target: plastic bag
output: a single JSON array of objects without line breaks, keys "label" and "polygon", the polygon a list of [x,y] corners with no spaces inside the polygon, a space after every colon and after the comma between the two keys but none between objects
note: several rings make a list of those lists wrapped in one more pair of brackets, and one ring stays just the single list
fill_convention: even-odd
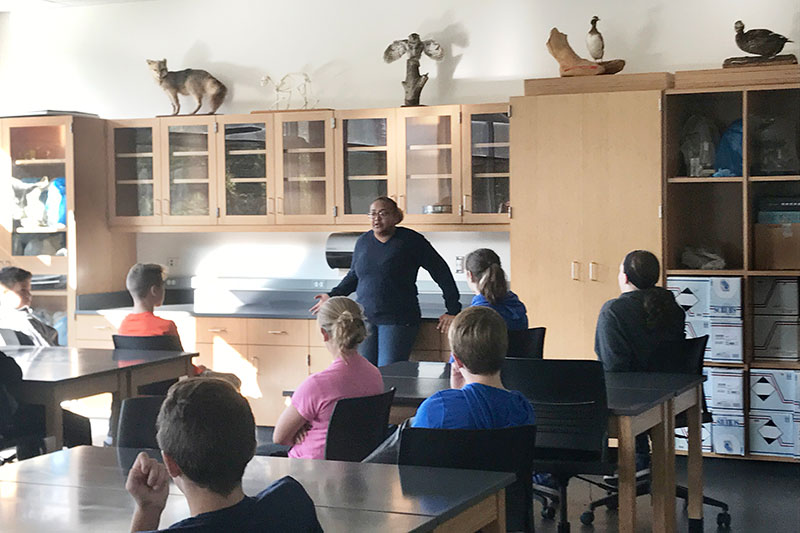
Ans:
[{"label": "plastic bag", "polygon": [[753,152],[751,156],[751,172],[755,175],[791,175],[800,173],[800,161],[798,157],[796,142],[797,132],[793,126],[792,122],[788,117],[766,116],[755,116],[751,118],[752,124],[752,142]]},{"label": "plastic bag", "polygon": [[716,151],[715,162],[716,172],[712,175],[717,176],[742,176],[742,143],[743,139],[742,128],[742,120],[740,119],[735,121],[726,129],[721,138]]},{"label": "plastic bag", "polygon": [[713,122],[706,117],[698,115],[692,115],[687,120],[682,129],[680,137],[680,149],[687,176],[705,177],[713,175],[715,168],[715,150],[719,137],[717,129]]},{"label": "plastic bag", "polygon": [[721,255],[704,248],[698,248],[686,247],[681,257],[682,263],[691,269],[710,270],[721,270],[725,268],[726,264],[725,260]]},{"label": "plastic bag", "polygon": [[46,221],[48,226],[66,225],[66,193],[65,178],[59,177],[51,181],[47,188],[47,197],[45,206],[46,212]]}]

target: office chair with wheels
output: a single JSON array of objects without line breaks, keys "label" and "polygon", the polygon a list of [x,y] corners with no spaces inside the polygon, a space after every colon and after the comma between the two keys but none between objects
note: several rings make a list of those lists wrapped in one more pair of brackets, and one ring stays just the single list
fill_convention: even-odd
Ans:
[{"label": "office chair with wheels", "polygon": [[326,436],[325,459],[342,461],[359,462],[369,455],[386,438],[390,411],[396,388],[393,387],[387,391],[377,395],[362,397],[341,399],[336,402],[329,424]]},{"label": "office chair with wheels", "polygon": [[[684,339],[663,342],[658,345],[647,365],[646,372],[676,373],[702,375],[704,355],[709,336],[706,335],[691,339]],[[590,503],[589,509],[581,517],[581,521],[585,524],[592,523],[594,510],[599,507],[606,506],[614,509],[618,504],[618,494],[615,485],[601,484],[600,486],[608,491],[610,495]],[[725,502],[703,495],[703,503],[721,509],[717,517],[717,525],[726,530],[730,527],[731,518],[728,511],[729,507]],[[706,406],[705,396],[702,400],[702,423],[712,422],[712,418]],[[688,491],[686,487],[678,485],[676,489],[676,497],[684,500],[688,500]],[[676,418],[675,427],[684,427],[688,425],[686,413],[682,412]],[[646,481],[644,493],[649,493],[649,471],[645,477]],[[637,480],[641,474],[637,472]],[[637,491],[637,496],[641,494]]]},{"label": "office chair with wheels", "polygon": [[535,455],[533,469],[538,473],[549,473],[555,487],[539,484],[533,484],[534,495],[543,503],[542,516],[551,519],[555,517],[557,504],[559,509],[558,532],[564,533],[570,530],[567,514],[567,489],[570,479],[580,474],[612,474],[615,468],[608,456],[608,409],[603,367],[600,361],[506,358],[501,375],[505,388],[521,391],[531,402],[536,415],[537,431]]},{"label": "office chair with wheels", "polygon": [[543,350],[546,327],[537,327],[524,330],[509,330],[508,335],[509,341],[507,353],[507,357],[522,358],[530,358],[543,359]]},{"label": "office chair with wheels", "polygon": [[507,530],[532,532],[534,528],[532,512],[532,487],[530,483],[534,458],[537,426],[530,425],[498,429],[478,430],[407,428],[401,432],[398,464],[406,465],[466,469],[516,473],[517,481],[506,488],[506,510]]},{"label": "office chair with wheels", "polygon": [[156,421],[161,405],[166,398],[163,396],[140,396],[123,400],[121,405],[116,442],[116,447],[131,448],[146,448],[159,449],[156,437]]}]

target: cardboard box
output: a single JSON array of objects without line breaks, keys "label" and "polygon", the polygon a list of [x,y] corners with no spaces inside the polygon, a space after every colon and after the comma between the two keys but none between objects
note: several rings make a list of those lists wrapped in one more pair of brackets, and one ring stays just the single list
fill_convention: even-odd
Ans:
[{"label": "cardboard box", "polygon": [[667,277],[667,289],[673,293],[679,305],[683,308],[686,313],[686,319],[689,320],[709,317],[709,312],[711,284],[709,277]]},{"label": "cardboard box", "polygon": [[714,318],[733,319],[741,319],[742,315],[742,277],[710,277],[710,292],[709,307],[710,317]]},{"label": "cardboard box", "polygon": [[742,339],[742,320],[734,320],[712,319],[711,322],[711,339],[710,337],[711,351],[708,361],[725,362],[740,362],[743,360]]},{"label": "cardboard box", "polygon": [[798,278],[753,278],[753,310],[755,315],[788,315],[797,316],[800,312],[798,282]]},{"label": "cardboard box", "polygon": [[711,408],[711,399],[713,386],[712,386],[710,373],[711,371],[711,367],[703,367],[702,372],[703,376],[707,379],[703,383],[703,390],[705,402],[707,407]]},{"label": "cardboard box", "polygon": [[[712,438],[713,434],[712,423],[704,423],[702,426],[701,436],[702,434],[701,448],[704,453],[711,453],[713,448]],[[676,428],[675,445],[675,450],[688,451],[688,428]]]},{"label": "cardboard box", "polygon": [[798,381],[798,372],[793,370],[750,369],[750,409],[793,412],[797,409],[796,404]]},{"label": "cardboard box", "polygon": [[793,421],[795,429],[795,448],[794,455],[796,459],[800,459],[800,409],[794,413],[793,417]]},{"label": "cardboard box", "polygon": [[753,317],[753,351],[755,359],[761,359],[765,358],[772,359],[791,360],[795,361],[800,360],[798,349],[800,345],[800,318],[788,316],[773,316],[762,315]]},{"label": "cardboard box", "polygon": [[710,360],[711,354],[712,342],[710,338],[711,334],[711,323],[709,319],[705,318],[693,319],[685,321],[685,332],[686,338],[696,338],[705,335],[709,335],[709,339],[704,352],[704,360]]},{"label": "cardboard box", "polygon": [[744,373],[743,369],[711,367],[703,370],[709,370],[709,378],[706,384],[709,384],[710,393],[707,397],[706,401],[709,409],[716,413],[718,409],[732,409],[741,411],[744,407],[744,396],[743,392],[744,384]]},{"label": "cardboard box", "polygon": [[768,270],[773,269],[800,269],[800,224],[755,224],[754,236],[755,244],[755,259],[756,269]]},{"label": "cardboard box", "polygon": [[713,421],[711,433],[712,439],[712,448],[714,453],[730,455],[744,455],[745,434],[744,419],[744,414],[742,410],[729,410],[717,409],[712,414]]},{"label": "cardboard box", "polygon": [[748,417],[749,431],[750,453],[754,455],[763,455],[789,457],[793,457],[795,452],[795,444],[796,430],[794,426],[794,413],[783,411],[751,410]]}]

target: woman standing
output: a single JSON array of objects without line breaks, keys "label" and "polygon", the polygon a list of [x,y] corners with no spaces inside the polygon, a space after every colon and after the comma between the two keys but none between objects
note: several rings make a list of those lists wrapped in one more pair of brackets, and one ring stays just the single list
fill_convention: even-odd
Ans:
[{"label": "woman standing", "polygon": [[346,296],[355,291],[369,323],[369,335],[359,349],[360,354],[378,367],[408,359],[419,329],[421,314],[417,297],[416,279],[420,267],[428,271],[442,290],[447,312],[439,317],[438,329],[446,331],[452,319],[461,309],[457,287],[447,264],[424,236],[410,229],[396,226],[403,220],[403,214],[394,201],[387,197],[380,197],[371,204],[369,214],[373,228],[360,236],[356,243],[349,273],[330,293],[315,295],[318,303],[310,309],[315,314],[330,296]]}]

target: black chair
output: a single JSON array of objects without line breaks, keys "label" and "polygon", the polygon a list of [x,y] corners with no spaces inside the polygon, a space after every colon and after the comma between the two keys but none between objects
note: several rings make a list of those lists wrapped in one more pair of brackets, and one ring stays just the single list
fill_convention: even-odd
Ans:
[{"label": "black chair", "polygon": [[532,532],[534,528],[532,509],[532,487],[531,482],[537,427],[530,425],[507,428],[486,430],[466,430],[406,428],[401,433],[398,464],[403,465],[467,469],[515,473],[518,479],[506,489],[506,512],[507,530]]},{"label": "black chair", "polygon": [[[648,362],[646,371],[662,373],[676,373],[702,375],[705,349],[710,336],[706,335],[696,338],[662,342],[657,346]],[[593,519],[593,513],[596,508],[604,506],[616,508],[618,504],[618,496],[616,486],[600,485],[611,493],[607,496],[590,503],[589,509],[581,517],[581,521],[585,524],[590,524]],[[703,503],[721,509],[717,517],[717,525],[724,529],[729,529],[731,519],[728,505],[722,501],[703,495]],[[702,423],[712,422],[712,417],[706,406],[705,396],[702,400]],[[679,428],[688,426],[686,412],[682,412],[676,418],[675,426]],[[684,500],[688,500],[688,491],[686,487],[678,485],[676,489],[676,497]],[[649,490],[649,471],[646,477],[647,484],[643,485]],[[637,471],[637,478],[641,477]],[[649,493],[646,489],[643,493]],[[637,489],[637,496],[640,495]]]},{"label": "black chair", "polygon": [[387,391],[377,395],[353,398],[341,399],[336,402],[329,424],[326,436],[325,459],[342,461],[359,462],[369,455],[386,438],[390,411],[395,392],[394,387]]},{"label": "black chair", "polygon": [[162,396],[140,396],[123,400],[121,406],[116,441],[116,446],[126,448],[150,448],[155,449],[159,448],[156,438],[156,421],[161,405],[166,397]]},{"label": "black chair", "polygon": [[160,350],[167,351],[184,351],[179,337],[172,335],[150,336],[136,336],[112,335],[115,349],[125,349],[151,351],[156,351]]},{"label": "black chair", "polygon": [[543,359],[543,354],[544,342],[546,327],[537,327],[524,330],[509,330],[508,335],[509,345],[508,343],[507,357],[522,358],[528,358]]},{"label": "black chair", "polygon": [[570,479],[580,474],[604,475],[614,473],[615,467],[609,458],[607,429],[609,416],[603,367],[600,361],[506,358],[501,377],[506,388],[520,391],[531,401],[536,415],[537,433],[533,469],[537,472],[550,473],[557,488],[533,484],[534,494],[543,502],[542,517],[554,519],[556,502],[559,508],[558,532],[568,532],[570,527],[567,517],[567,489]]}]

